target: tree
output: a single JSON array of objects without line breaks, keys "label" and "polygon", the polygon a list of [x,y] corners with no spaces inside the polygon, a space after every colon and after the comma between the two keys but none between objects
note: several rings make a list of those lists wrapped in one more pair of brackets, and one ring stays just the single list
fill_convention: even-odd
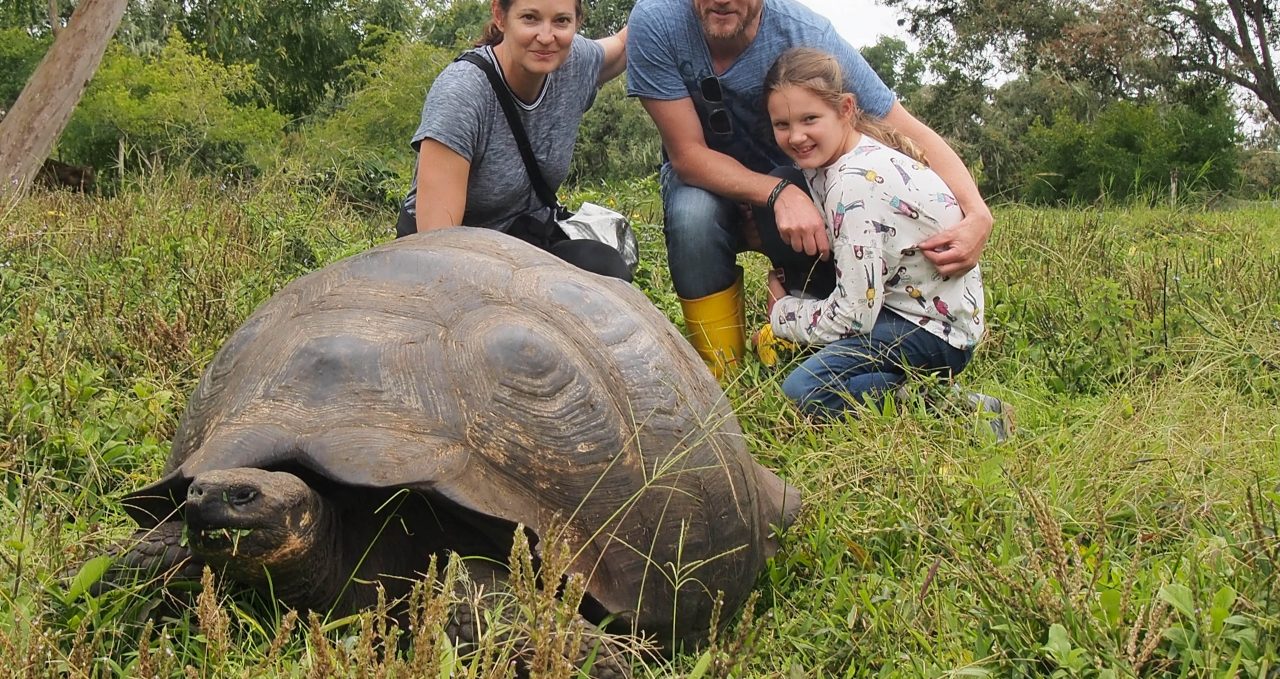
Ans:
[{"label": "tree", "polygon": [[581,33],[593,38],[601,38],[617,32],[627,23],[630,13],[635,4],[635,0],[585,0],[584,5],[584,22]]},{"label": "tree", "polygon": [[1268,0],[944,0],[938,3],[921,0],[885,0],[910,15],[910,31],[928,45],[952,55],[967,57],[980,69],[1018,72],[1038,68],[1054,68],[1072,80],[1089,81],[1098,91],[1118,97],[1142,98],[1171,85],[1175,80],[1209,76],[1250,91],[1266,107],[1272,117],[1280,122],[1280,96],[1275,59],[1280,47],[1279,13]]},{"label": "tree", "polygon": [[126,0],[82,0],[65,30],[61,32],[7,115],[0,122],[0,195],[12,200],[24,194],[31,180],[49,154],[93,76],[125,11]]},{"label": "tree", "polygon": [[378,29],[401,31],[410,27],[409,4],[393,0],[191,0],[179,23],[186,40],[203,47],[207,54],[226,65],[241,63],[253,64],[258,70],[258,79],[267,95],[264,103],[297,119],[314,112],[343,77],[342,66],[359,53],[363,41]]},{"label": "tree", "polygon": [[1277,81],[1276,57],[1280,57],[1280,13],[1273,4],[1259,0],[1222,0],[1221,4],[1207,0],[1182,0],[1157,4],[1166,11],[1157,17],[1162,34],[1173,48],[1172,63],[1183,72],[1216,76],[1231,84],[1251,91],[1266,108],[1275,121],[1280,121],[1280,85]]},{"label": "tree", "polygon": [[491,6],[489,0],[428,0],[423,29],[424,39],[430,44],[442,47],[457,48],[474,43],[482,34],[491,17]]},{"label": "tree", "polygon": [[909,49],[905,41],[898,38],[884,35],[874,45],[862,49],[861,54],[886,85],[896,93],[905,106],[912,108],[913,96],[920,90],[927,63],[921,56]]}]

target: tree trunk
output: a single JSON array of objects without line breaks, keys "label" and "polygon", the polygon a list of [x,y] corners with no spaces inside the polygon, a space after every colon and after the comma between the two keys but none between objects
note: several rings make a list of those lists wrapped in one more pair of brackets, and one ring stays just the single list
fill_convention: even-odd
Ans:
[{"label": "tree trunk", "polygon": [[58,7],[58,0],[48,0],[48,5],[51,29],[55,39],[60,34],[61,30],[60,15]]},{"label": "tree trunk", "polygon": [[127,0],[83,0],[38,66],[11,109],[0,123],[0,196],[8,202],[15,201],[24,194],[32,179],[50,153],[98,66],[126,8]]}]

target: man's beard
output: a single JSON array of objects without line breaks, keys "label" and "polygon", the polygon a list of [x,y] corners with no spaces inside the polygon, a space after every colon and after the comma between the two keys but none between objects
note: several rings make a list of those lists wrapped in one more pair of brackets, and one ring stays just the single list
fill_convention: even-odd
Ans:
[{"label": "man's beard", "polygon": [[744,34],[749,26],[754,22],[761,12],[763,1],[753,8],[749,8],[746,15],[742,16],[741,20],[735,25],[726,30],[719,32],[714,28],[711,19],[712,14],[710,10],[703,12],[702,21],[704,32],[709,38],[717,40],[733,40]]}]

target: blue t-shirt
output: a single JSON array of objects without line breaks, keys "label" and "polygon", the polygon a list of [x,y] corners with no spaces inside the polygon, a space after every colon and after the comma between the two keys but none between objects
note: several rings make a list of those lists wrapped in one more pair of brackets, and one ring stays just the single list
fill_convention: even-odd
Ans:
[{"label": "blue t-shirt", "polygon": [[[792,165],[790,159],[777,147],[762,94],[765,76],[778,57],[790,47],[813,47],[834,55],[842,66],[846,90],[855,94],[860,108],[875,117],[884,117],[895,103],[895,97],[858,52],[837,34],[828,20],[794,0],[764,0],[759,29],[752,43],[723,74],[717,75],[722,102],[709,101],[703,95],[703,81],[714,75],[711,56],[691,0],[638,0],[629,18],[627,42],[628,95],[657,100],[673,100],[691,97],[699,115],[708,147],[734,158],[753,171],[767,173],[776,167]],[[708,116],[722,107],[728,115],[730,132],[717,134],[712,128]]]}]

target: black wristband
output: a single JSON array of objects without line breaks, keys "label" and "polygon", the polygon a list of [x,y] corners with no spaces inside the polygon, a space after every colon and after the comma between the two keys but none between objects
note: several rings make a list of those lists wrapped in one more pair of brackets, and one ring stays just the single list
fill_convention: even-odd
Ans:
[{"label": "black wristband", "polygon": [[766,205],[771,210],[773,210],[777,200],[782,191],[788,186],[794,186],[794,183],[790,180],[783,177],[773,189],[768,197]]}]

